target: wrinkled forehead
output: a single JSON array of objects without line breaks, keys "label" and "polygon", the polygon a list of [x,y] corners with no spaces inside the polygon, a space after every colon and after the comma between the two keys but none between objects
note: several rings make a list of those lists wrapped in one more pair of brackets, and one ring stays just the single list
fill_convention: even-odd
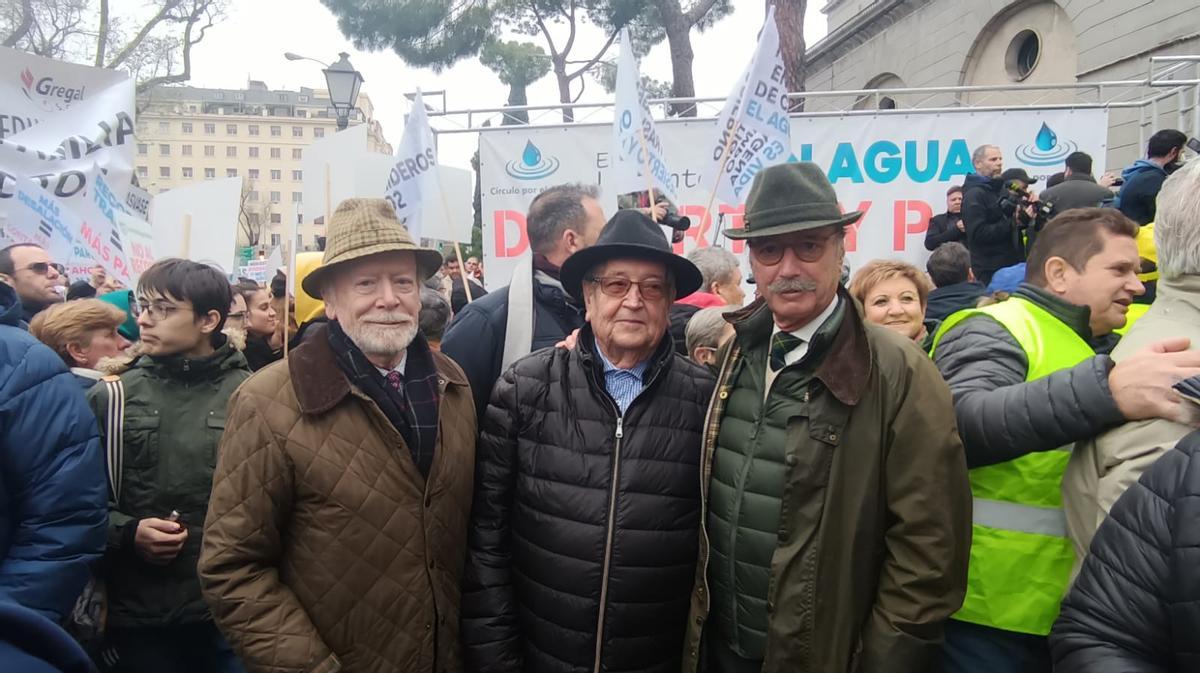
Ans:
[{"label": "wrinkled forehead", "polygon": [[417,274],[417,267],[415,253],[407,251],[388,251],[349,261],[338,265],[335,269],[334,277],[336,281],[347,281],[355,278],[370,277],[403,276],[415,278]]}]

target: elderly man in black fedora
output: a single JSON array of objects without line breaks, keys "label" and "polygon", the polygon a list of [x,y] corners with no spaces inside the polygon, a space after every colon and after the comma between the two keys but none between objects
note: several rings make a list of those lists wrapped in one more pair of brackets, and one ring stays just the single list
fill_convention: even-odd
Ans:
[{"label": "elderly man in black fedora", "polygon": [[595,245],[575,253],[564,262],[561,276],[565,291],[586,306],[587,319],[574,348],[543,349],[515,362],[497,383],[483,421],[477,452],[476,480],[462,608],[462,633],[468,671],[544,673],[601,670],[658,673],[679,673],[700,520],[700,452],[703,418],[712,390],[712,378],[704,368],[677,354],[667,333],[669,305],[699,288],[702,275],[691,262],[673,254],[661,228],[640,211],[622,210],[609,221]]},{"label": "elderly man in black fedora", "polygon": [[845,253],[844,232],[862,213],[841,213],[831,184],[816,164],[805,162],[770,167],[756,176],[746,203],[745,228],[726,230],[727,237],[746,240],[761,299],[728,317],[737,332],[725,350],[704,434],[702,499],[705,506],[683,671],[710,670],[725,673],[786,671],[924,673],[938,660],[944,622],[961,604],[965,590],[971,526],[971,500],[962,445],[957,434],[950,392],[930,360],[910,340],[861,319],[861,309],[838,282]]}]

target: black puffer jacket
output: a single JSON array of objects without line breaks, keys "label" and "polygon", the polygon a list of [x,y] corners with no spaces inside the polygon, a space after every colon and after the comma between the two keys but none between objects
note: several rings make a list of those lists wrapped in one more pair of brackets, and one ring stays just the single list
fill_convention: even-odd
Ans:
[{"label": "black puffer jacket", "polygon": [[961,214],[966,230],[966,241],[976,279],[986,285],[997,270],[1024,261],[1024,254],[1011,212],[1006,214],[1000,203],[1004,190],[1003,181],[970,174],[964,180],[964,192]]},{"label": "black puffer jacket", "polygon": [[1024,283],[1014,294],[1037,304],[1073,328],[1100,354],[1069,368],[1027,383],[1028,362],[1024,352],[1010,333],[996,321],[985,316],[970,317],[949,330],[936,346],[933,359],[951,388],[960,435],[964,444],[969,469],[1013,460],[1031,452],[1052,450],[1072,442],[1088,438],[1124,421],[1108,387],[1108,374],[1114,364],[1106,354],[1115,344],[1115,338],[1091,338],[1088,308],[1068,304],[1033,286]]},{"label": "black puffer jacket", "polygon": [[607,392],[590,327],[583,328],[575,350],[544,349],[516,362],[497,383],[477,447],[476,484],[462,602],[462,635],[468,672],[591,673],[598,657],[603,670],[613,673],[675,673],[679,671],[697,551],[700,510],[700,455],[704,416],[714,383],[708,371],[673,352],[670,339],[664,337],[644,378],[646,386],[618,424],[617,406]]},{"label": "black puffer jacket", "polygon": [[1155,673],[1200,671],[1200,532],[1200,433],[1193,432],[1157,461],[1141,479],[1121,496],[1096,534],[1080,574],[1065,601],[1050,638],[1056,673]]},{"label": "black puffer jacket", "polygon": [[[456,312],[441,341],[440,349],[462,368],[470,383],[477,410],[481,418],[491,396],[492,389],[500,376],[505,347],[509,305],[509,285],[465,305],[461,312]],[[536,274],[533,286],[533,334],[530,352],[553,346],[583,324],[583,311],[574,305],[560,286],[540,281]]]}]

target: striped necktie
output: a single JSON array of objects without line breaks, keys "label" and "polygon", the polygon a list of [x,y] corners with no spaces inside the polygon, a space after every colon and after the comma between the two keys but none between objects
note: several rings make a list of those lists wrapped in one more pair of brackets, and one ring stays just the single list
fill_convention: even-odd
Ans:
[{"label": "striped necktie", "polygon": [[773,372],[777,372],[785,366],[787,354],[791,352],[805,342],[802,339],[790,333],[784,332],[778,332],[772,336],[769,360],[770,366]]}]

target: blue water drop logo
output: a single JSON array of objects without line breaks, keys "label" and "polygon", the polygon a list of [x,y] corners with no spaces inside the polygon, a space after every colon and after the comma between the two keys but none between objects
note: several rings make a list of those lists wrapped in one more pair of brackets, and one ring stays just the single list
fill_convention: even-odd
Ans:
[{"label": "blue water drop logo", "polygon": [[527,142],[522,155],[522,160],[525,165],[531,167],[536,166],[541,162],[542,156],[540,150],[530,141]]},{"label": "blue water drop logo", "polygon": [[1051,128],[1045,123],[1043,123],[1036,137],[1035,142],[1036,147],[1043,152],[1047,152],[1056,147],[1058,141],[1057,136]]},{"label": "blue water drop logo", "polygon": [[557,171],[560,165],[558,158],[544,156],[537,146],[527,140],[519,161],[510,161],[505,166],[505,170],[510,176],[522,180],[537,180],[547,177]]}]

